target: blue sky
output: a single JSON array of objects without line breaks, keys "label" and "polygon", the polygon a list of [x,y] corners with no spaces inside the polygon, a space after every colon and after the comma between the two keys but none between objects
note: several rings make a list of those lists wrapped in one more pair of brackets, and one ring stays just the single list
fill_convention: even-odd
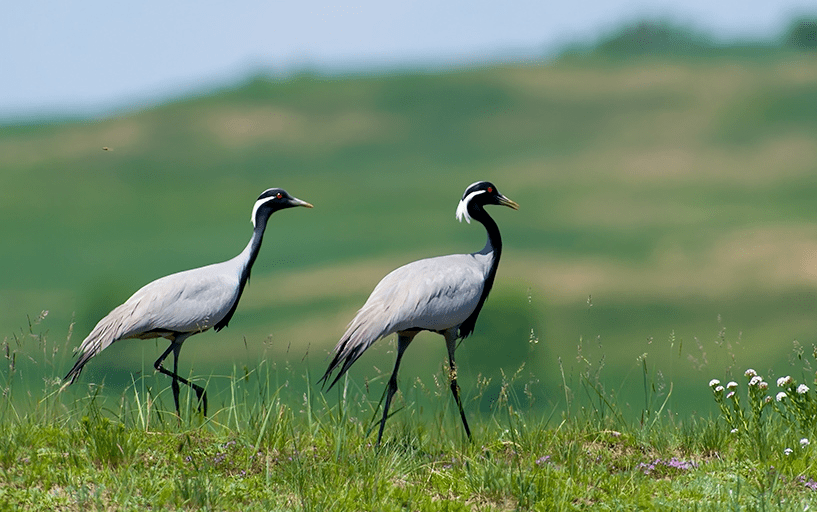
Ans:
[{"label": "blue sky", "polygon": [[93,0],[73,2],[47,0],[4,2],[0,14],[0,119],[64,113],[105,114],[119,109],[130,110],[189,92],[232,83],[259,68],[282,75],[305,66],[334,72],[376,70],[399,67],[463,65],[474,61],[517,59],[548,54],[568,42],[591,40],[628,22],[644,18],[668,19],[728,38],[775,37],[796,14],[817,13],[816,0],[585,0],[563,1],[402,0],[398,3],[381,0],[354,1],[306,0],[295,2],[250,1],[233,3],[205,1],[164,1],[116,2]]}]

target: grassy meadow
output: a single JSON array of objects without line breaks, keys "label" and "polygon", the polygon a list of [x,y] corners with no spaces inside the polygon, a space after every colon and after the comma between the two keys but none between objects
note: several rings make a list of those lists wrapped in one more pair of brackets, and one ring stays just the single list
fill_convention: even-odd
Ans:
[{"label": "grassy meadow", "polygon": [[[727,420],[707,384],[713,378],[745,382],[743,371],[751,367],[771,383],[784,374],[813,387],[817,324],[817,54],[780,51],[749,57],[603,59],[591,57],[439,72],[327,77],[305,73],[282,81],[257,76],[237,86],[102,119],[0,126],[0,268],[0,324],[7,356],[4,443],[39,447],[52,457],[39,463],[114,469],[98,493],[81,483],[100,477],[81,472],[42,489],[69,510],[83,489],[87,503],[105,509],[136,487],[165,507],[223,509],[249,485],[271,490],[260,508],[343,509],[330,495],[332,481],[369,482],[384,471],[395,485],[357,490],[376,508],[426,508],[444,502],[453,509],[591,508],[603,503],[630,510],[666,495],[665,510],[699,500],[704,511],[732,500],[737,508],[796,507],[808,500],[792,482],[817,474],[806,455],[794,462],[773,454],[798,441],[783,419],[769,424],[766,438],[732,446],[713,417]],[[505,244],[497,282],[472,335],[456,354],[468,414],[478,426],[474,444],[465,445],[444,382],[445,349],[441,336],[420,334],[401,363],[401,389],[386,434],[385,457],[371,457],[366,429],[393,363],[393,340],[382,341],[356,363],[345,384],[351,400],[313,386],[346,324],[383,274],[415,258],[481,249],[484,229],[455,221],[454,210],[466,185],[489,179],[521,209],[493,208]],[[273,215],[248,288],[228,329],[189,338],[182,352],[180,372],[208,385],[213,419],[192,418],[179,425],[165,412],[173,407],[168,380],[151,369],[166,341],[123,341],[89,362],[78,384],[59,392],[58,380],[71,366],[71,351],[103,316],[145,283],[169,273],[232,258],[251,236],[250,209],[259,192],[276,185],[316,206]],[[171,488],[148,490],[142,480],[127,481],[125,468],[147,467],[146,457],[155,457]],[[51,455],[74,452],[82,441],[71,431],[101,438],[110,451],[82,460]],[[672,459],[709,464],[705,473],[663,465],[660,479],[637,465]],[[27,475],[20,447],[0,462],[8,483]],[[231,441],[238,444],[235,467],[212,463]],[[352,459],[361,473],[341,475],[339,461]],[[583,489],[610,472],[613,479],[585,495]],[[310,495],[303,486],[316,480],[327,487]],[[760,464],[743,466],[744,446]],[[48,432],[51,424],[73,426],[65,433]],[[310,463],[292,455],[314,449]],[[198,453],[206,469],[190,470]],[[769,461],[784,472],[766,474]],[[16,503],[8,488],[2,503]]]}]

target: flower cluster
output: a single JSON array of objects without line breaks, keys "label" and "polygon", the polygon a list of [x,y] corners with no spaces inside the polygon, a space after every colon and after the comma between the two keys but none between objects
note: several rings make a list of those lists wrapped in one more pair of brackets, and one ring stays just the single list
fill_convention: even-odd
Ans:
[{"label": "flower cluster", "polygon": [[713,379],[709,382],[709,386],[712,390],[716,401],[732,433],[748,432],[758,426],[764,410],[772,404],[772,398],[766,394],[769,384],[751,368],[745,371],[744,375],[748,380],[748,411],[741,406],[740,398],[737,392],[740,385],[734,381],[727,382],[725,389],[718,379]]},{"label": "flower cluster", "polygon": [[[799,442],[800,446],[802,449],[806,449],[810,444],[810,442],[808,438],[801,438]],[[795,451],[791,448],[786,447],[788,448],[785,448],[783,453],[787,456],[792,454]]]},{"label": "flower cluster", "polygon": [[[745,371],[744,376],[749,380],[744,395],[747,401],[746,407],[741,404],[741,397],[738,393],[740,386],[732,380],[724,387],[718,379],[712,379],[708,384],[721,411],[721,416],[726,422],[731,434],[742,441],[747,441],[761,453],[768,453],[769,447],[764,438],[769,421],[764,421],[763,415],[770,410],[789,427],[790,431],[798,435],[801,453],[810,453],[810,438],[817,433],[814,420],[817,416],[817,397],[807,383],[799,383],[790,375],[776,378],[777,392],[769,391],[769,384],[751,368]],[[791,457],[797,450],[787,447],[782,454]]]},{"label": "flower cluster", "polygon": [[537,466],[541,466],[550,462],[550,455],[546,455],[537,459],[535,462]]},{"label": "flower cluster", "polygon": [[685,471],[697,468],[698,464],[693,461],[686,461],[673,457],[668,460],[657,459],[650,463],[639,463],[635,468],[647,475],[653,474],[653,472],[659,472],[664,475],[668,472],[676,472]]},{"label": "flower cluster", "polygon": [[814,479],[810,478],[807,480],[805,476],[801,475],[796,479],[806,487],[812,490],[817,490],[817,483]]},{"label": "flower cluster", "polygon": [[798,428],[800,432],[812,432],[814,419],[817,414],[817,399],[813,395],[809,386],[804,383],[799,384],[790,376],[777,378],[777,386],[783,389],[776,394],[776,401],[775,408],[784,420],[793,427]]}]

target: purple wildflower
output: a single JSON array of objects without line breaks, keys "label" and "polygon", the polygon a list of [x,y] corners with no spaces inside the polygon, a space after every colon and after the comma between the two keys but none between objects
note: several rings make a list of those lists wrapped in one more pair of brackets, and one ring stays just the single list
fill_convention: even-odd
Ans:
[{"label": "purple wildflower", "polygon": [[536,460],[535,462],[537,466],[541,466],[549,462],[550,460],[550,455],[545,455]]},{"label": "purple wildflower", "polygon": [[649,475],[658,468],[663,468],[678,471],[687,471],[698,467],[697,462],[683,460],[673,457],[669,460],[657,459],[650,463],[639,463],[636,467],[636,469],[640,470],[645,474]]},{"label": "purple wildflower", "polygon": [[798,481],[801,483],[806,487],[812,490],[817,490],[817,483],[814,479],[810,478],[809,477],[807,481],[805,476],[802,475],[798,477]]}]

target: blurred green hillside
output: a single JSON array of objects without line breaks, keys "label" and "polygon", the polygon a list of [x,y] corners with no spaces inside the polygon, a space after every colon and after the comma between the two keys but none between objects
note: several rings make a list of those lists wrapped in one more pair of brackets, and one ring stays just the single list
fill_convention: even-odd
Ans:
[{"label": "blurred green hillside", "polygon": [[[377,281],[392,268],[421,257],[480,250],[486,237],[481,226],[457,223],[453,213],[464,188],[475,180],[490,179],[522,208],[492,210],[506,245],[495,288],[473,335],[458,350],[464,393],[473,392],[478,373],[498,379],[500,367],[511,374],[525,361],[524,378],[537,380],[535,398],[548,407],[564,401],[559,359],[574,393],[583,374],[598,374],[637,414],[644,401],[641,354],[659,381],[674,382],[670,408],[682,412],[709,410],[707,381],[754,367],[759,373],[784,373],[798,343],[810,359],[817,328],[817,55],[783,48],[752,55],[727,53],[662,57],[648,54],[621,60],[594,53],[547,62],[424,73],[337,77],[305,74],[281,81],[258,76],[235,88],[101,120],[0,127],[0,328],[12,347],[32,316],[50,311],[42,325],[52,339],[64,339],[74,318],[71,346],[78,345],[97,320],[147,282],[173,272],[228,259],[245,247],[251,233],[250,210],[259,192],[276,185],[315,205],[313,210],[288,210],[273,216],[249,286],[228,330],[191,337],[182,353],[181,372],[213,377],[209,385],[219,387],[220,376],[265,356],[319,374],[326,367],[326,355]],[[167,345],[164,340],[119,342],[89,364],[81,382],[104,382],[115,388],[131,382],[130,372],[152,372],[151,363]],[[401,382],[429,381],[445,360],[442,338],[427,334],[419,336],[403,361]],[[389,371],[393,363],[391,339],[362,358],[350,374],[358,383]],[[59,359],[68,371],[69,353]]]}]

